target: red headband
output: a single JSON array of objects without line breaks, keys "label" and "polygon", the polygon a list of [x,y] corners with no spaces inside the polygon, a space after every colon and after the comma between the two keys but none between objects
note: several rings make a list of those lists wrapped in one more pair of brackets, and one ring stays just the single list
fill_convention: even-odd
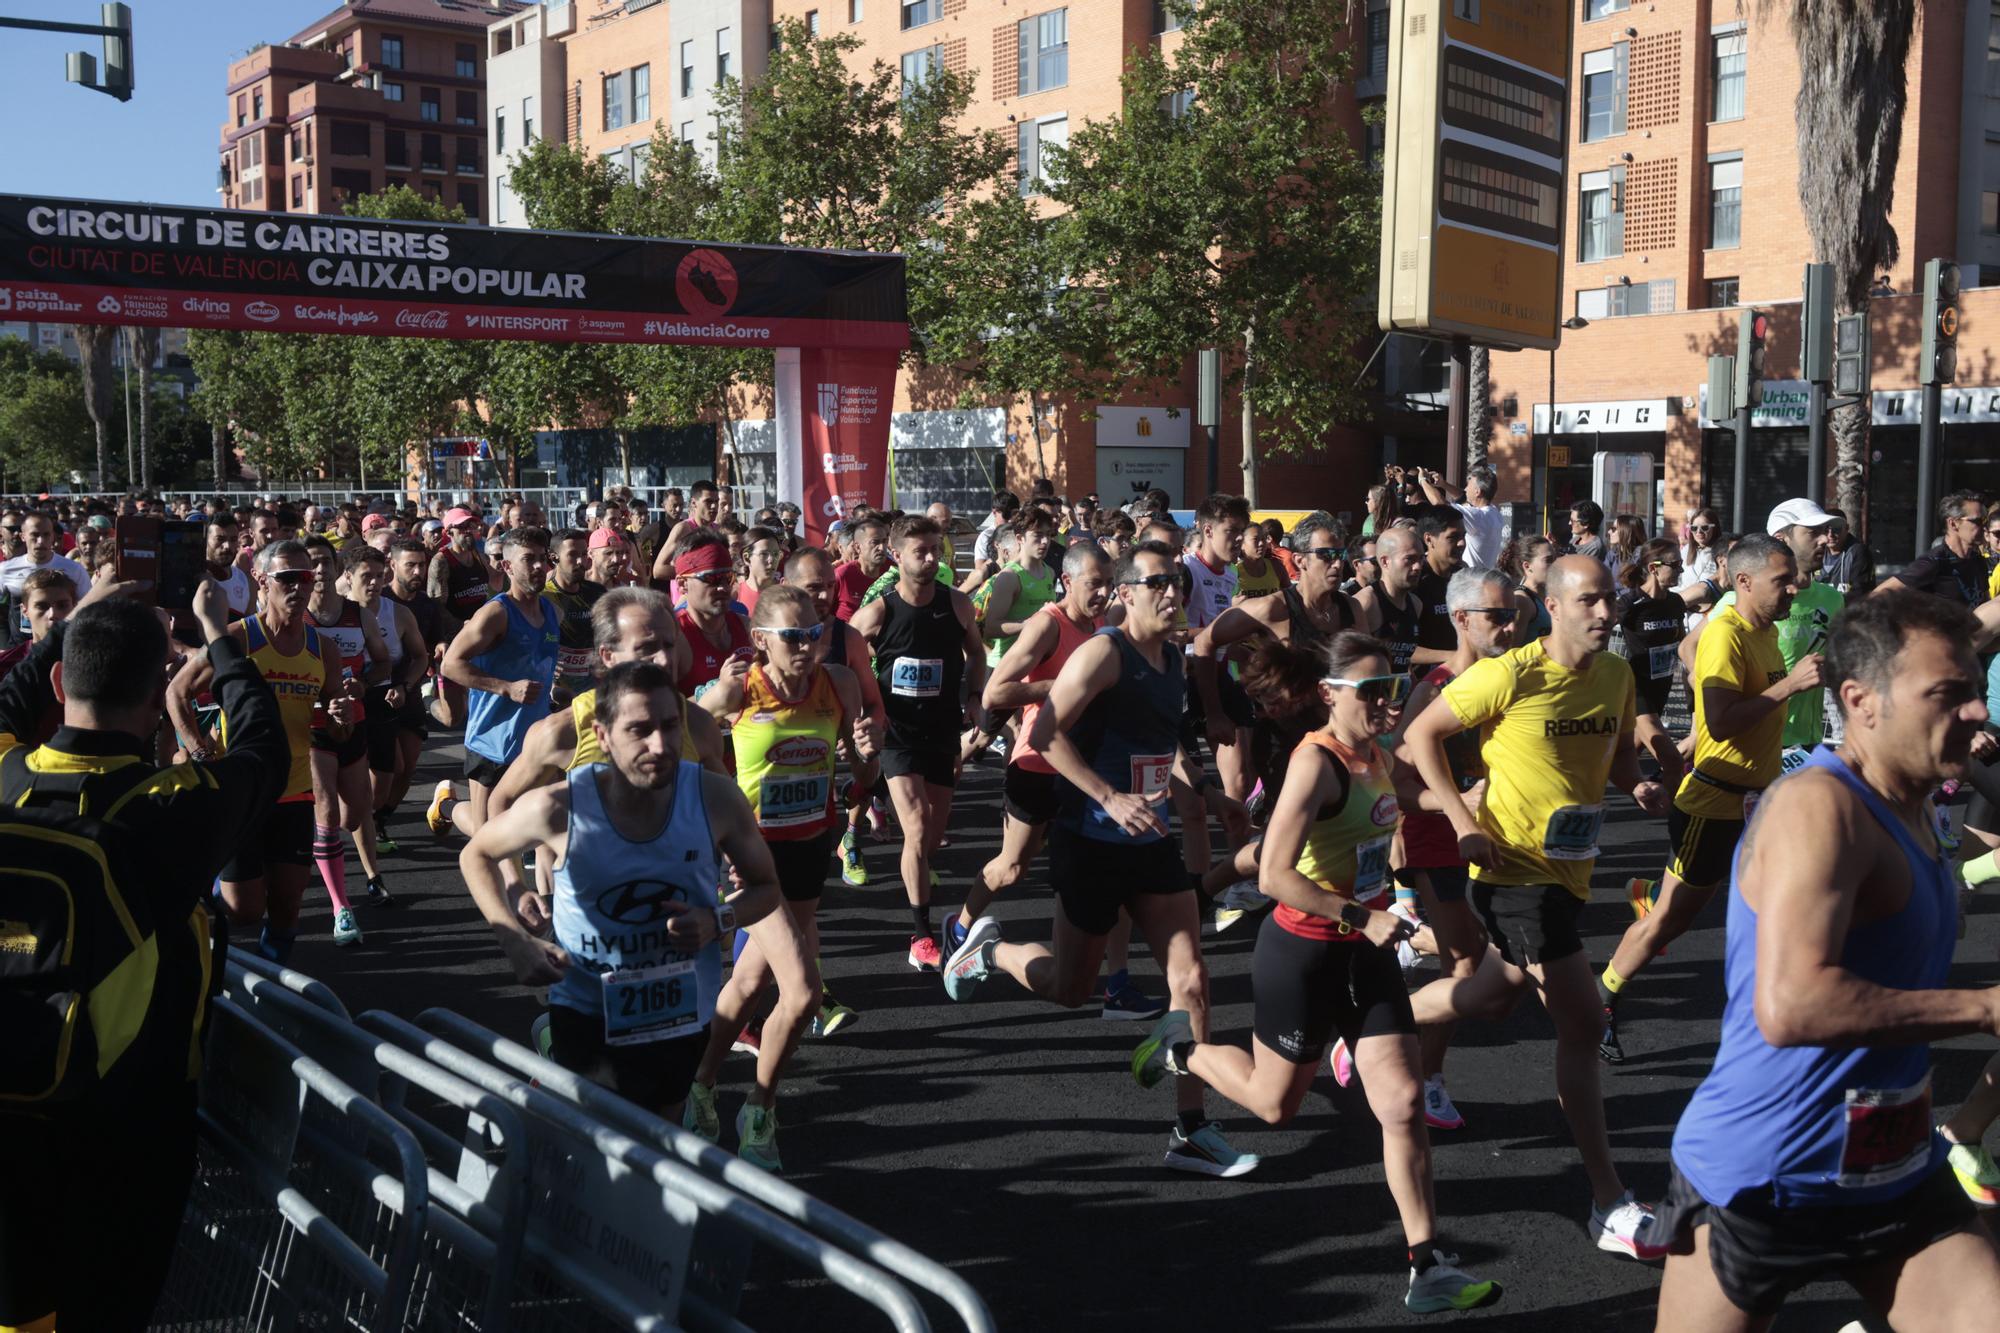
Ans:
[{"label": "red headband", "polygon": [[676,557],[674,568],[677,576],[685,576],[728,567],[730,563],[727,546],[721,543],[705,543],[688,549]]}]

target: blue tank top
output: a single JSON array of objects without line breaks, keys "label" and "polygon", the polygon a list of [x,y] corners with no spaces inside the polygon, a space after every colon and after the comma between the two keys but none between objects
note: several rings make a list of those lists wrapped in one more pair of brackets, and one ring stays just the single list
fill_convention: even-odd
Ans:
[{"label": "blue tank top", "polygon": [[697,762],[679,763],[673,806],[661,834],[642,843],[629,840],[612,825],[599,794],[598,779],[607,766],[595,763],[569,772],[566,779],[571,803],[566,855],[553,873],[555,939],[571,955],[571,964],[549,993],[551,1003],[605,1018],[607,1042],[626,1045],[703,1033],[721,986],[721,947],[714,940],[692,957],[672,949],[666,941],[664,904],[679,901],[694,911],[714,912],[722,872],[702,793],[703,771]]},{"label": "blue tank top", "polygon": [[[1741,851],[1730,886],[1725,967],[1727,998],[1716,1064],[1691,1099],[1672,1140],[1673,1162],[1707,1202],[1724,1207],[1745,1194],[1762,1194],[1779,1207],[1868,1204],[1897,1197],[1920,1185],[1945,1156],[1949,1146],[1933,1131],[1927,1044],[1869,1048],[1773,1047],[1763,1039],[1754,1012],[1758,918],[1741,897]],[[1905,907],[1892,916],[1849,932],[1840,965],[1876,985],[1910,991],[1943,986],[1956,942],[1956,907],[1951,844],[1941,839],[1936,858],[1925,852],[1876,793],[1855,776],[1836,752],[1821,745],[1803,766],[1831,772],[1857,794],[1872,816],[1895,838],[1909,865],[1912,889]]]},{"label": "blue tank top", "polygon": [[[1167,793],[1168,779],[1178,746],[1185,697],[1182,654],[1170,644],[1163,647],[1163,668],[1153,667],[1117,626],[1099,628],[1093,637],[1109,637],[1119,652],[1120,679],[1095,699],[1068,733],[1081,754],[1089,758],[1093,770],[1117,791],[1151,795],[1159,818],[1172,831],[1172,807]],[[1065,826],[1097,840],[1134,844],[1161,841],[1160,833],[1128,834],[1079,790],[1064,782],[1063,818]]]},{"label": "blue tank top", "polygon": [[543,689],[533,702],[521,705],[502,695],[480,690],[469,690],[465,741],[465,749],[497,764],[509,764],[519,755],[528,729],[550,712],[550,692],[559,655],[560,615],[548,597],[539,599],[543,625],[534,627],[511,598],[502,593],[491,600],[504,604],[508,626],[502,642],[472,660],[481,671],[504,680],[539,679]]}]

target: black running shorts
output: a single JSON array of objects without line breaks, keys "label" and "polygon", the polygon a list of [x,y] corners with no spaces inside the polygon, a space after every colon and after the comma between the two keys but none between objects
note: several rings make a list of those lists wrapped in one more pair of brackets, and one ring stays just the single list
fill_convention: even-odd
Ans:
[{"label": "black running shorts", "polygon": [[467,781],[476,782],[490,789],[497,787],[505,774],[508,765],[485,758],[469,750],[465,751],[463,772]]},{"label": "black running shorts", "polygon": [[1749,1315],[1773,1315],[1792,1291],[1826,1278],[1853,1278],[1865,1267],[1904,1260],[1951,1234],[1977,1226],[1976,1210],[1946,1166],[1941,1165],[1913,1189],[1887,1202],[1863,1205],[1780,1208],[1771,1201],[1768,1189],[1735,1199],[1726,1207],[1708,1204],[1675,1165],[1666,1197],[1655,1211],[1659,1232],[1668,1238],[1670,1253],[1692,1255],[1697,1227],[1709,1225],[1708,1257],[1719,1284],[1730,1302]]},{"label": "black running shorts", "polygon": [[765,841],[773,860],[782,897],[789,902],[815,901],[820,899],[832,860],[834,848],[845,825],[830,829],[807,839]]},{"label": "black running shorts", "polygon": [[1258,1040],[1294,1064],[1313,1064],[1321,1058],[1335,1032],[1352,1048],[1363,1037],[1417,1033],[1409,996],[1393,948],[1380,948],[1360,937],[1326,941],[1304,938],[1283,928],[1273,915],[1267,915],[1260,929],[1253,957],[1254,1030]]},{"label": "black running shorts", "polygon": [[899,738],[892,733],[878,756],[881,777],[886,779],[910,775],[919,776],[928,787],[955,788],[957,781],[957,736],[948,737],[948,748],[940,748],[934,745],[915,746],[898,743]]},{"label": "black running shorts", "polygon": [[314,751],[333,753],[336,758],[337,768],[344,769],[363,759],[369,754],[370,738],[370,722],[365,716],[363,721],[353,726],[346,738],[336,741],[326,731],[316,730],[312,732],[311,746]]},{"label": "black running shorts", "polygon": [[1022,823],[1032,826],[1046,825],[1055,817],[1060,798],[1057,774],[1041,772],[1010,763],[1005,769],[1003,805],[1006,814]]},{"label": "black running shorts", "polygon": [[1468,895],[1496,949],[1507,962],[1520,967],[1553,963],[1584,950],[1577,925],[1585,902],[1560,885],[1492,885],[1473,880]]},{"label": "black running shorts", "polygon": [[684,1037],[636,1045],[612,1046],[604,1043],[604,1020],[600,1014],[588,1014],[564,1005],[550,1005],[552,1058],[560,1065],[604,1087],[649,1112],[665,1115],[676,1110],[685,1100],[708,1041],[707,1028]]},{"label": "black running shorts", "polygon": [[1134,897],[1192,891],[1180,854],[1178,840],[1172,837],[1141,843],[1093,839],[1058,823],[1050,833],[1050,876],[1064,914],[1076,928],[1091,936],[1107,936],[1118,922],[1120,912]]},{"label": "black running shorts", "polygon": [[1669,810],[1668,829],[1673,850],[1667,866],[1669,873],[1694,889],[1713,889],[1730,876],[1735,851],[1745,826],[1744,820],[1726,820],[1686,814],[1676,806]]},{"label": "black running shorts", "polygon": [[263,817],[259,825],[248,833],[238,847],[235,855],[220,873],[219,879],[231,883],[241,883],[257,879],[264,875],[267,865],[309,866],[313,863],[312,846],[315,824],[313,803],[309,798],[275,804]]}]

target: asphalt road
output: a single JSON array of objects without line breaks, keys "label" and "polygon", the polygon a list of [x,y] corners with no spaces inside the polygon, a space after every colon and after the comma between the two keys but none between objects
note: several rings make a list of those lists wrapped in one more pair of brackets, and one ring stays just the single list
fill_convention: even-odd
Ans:
[{"label": "asphalt road", "polygon": [[[907,911],[895,879],[896,845],[869,846],[870,886],[852,890],[832,875],[821,918],[828,985],[863,1016],[832,1039],[803,1044],[783,1091],[781,1141],[789,1180],[954,1267],[978,1288],[1004,1329],[1376,1328],[1423,1322],[1401,1307],[1406,1271],[1400,1234],[1379,1165],[1379,1134],[1358,1087],[1342,1091],[1323,1070],[1298,1119],[1283,1130],[1267,1128],[1209,1095],[1237,1147],[1263,1155],[1262,1168],[1234,1182],[1189,1177],[1161,1165],[1172,1108],[1167,1091],[1139,1091],[1126,1069],[1144,1025],[1052,1008],[998,978],[964,1006],[906,965]],[[1457,1318],[1492,1329],[1651,1328],[1660,1270],[1596,1251],[1584,1237],[1588,1190],[1555,1100],[1547,1018],[1526,1006],[1501,1025],[1461,1025],[1446,1071],[1468,1128],[1433,1136],[1442,1228],[1467,1267],[1506,1286],[1498,1305]],[[541,999],[513,982],[456,876],[455,849],[427,836],[415,792],[396,830],[406,849],[386,861],[397,909],[360,909],[366,943],[335,951],[323,895],[312,893],[294,966],[330,983],[354,1012],[380,1007],[407,1017],[441,1004],[508,1035],[525,1035]],[[1645,1199],[1663,1193],[1675,1119],[1711,1062],[1723,1000],[1721,902],[1635,984],[1623,1007],[1628,1063],[1604,1076],[1613,1147],[1627,1182]],[[1628,874],[1656,872],[1667,848],[1663,826],[1621,802],[1609,821],[1585,932],[1600,965],[1629,917],[1619,889]],[[970,771],[942,858],[940,904],[957,904],[969,876],[997,847],[999,768],[991,763]],[[871,1326],[822,1286],[771,1267],[753,1276],[741,1317],[755,1327]],[[1251,929],[1205,937],[1220,1039],[1249,1041]],[[1980,901],[1958,956],[1958,984],[2000,983],[2000,905]],[[1824,1284],[1795,1297],[1777,1327],[1833,1332],[1863,1313],[1845,1287]],[[1046,939],[1052,906],[1039,863],[1022,890],[996,908],[1010,939]],[[1934,1080],[1941,1111],[1958,1103],[1991,1047],[1970,1038],[1938,1047]],[[720,1095],[726,1139],[749,1074],[748,1056],[731,1056]],[[420,792],[457,767],[458,747],[443,737],[426,752]],[[1135,949],[1135,974],[1158,994],[1158,971]]]}]

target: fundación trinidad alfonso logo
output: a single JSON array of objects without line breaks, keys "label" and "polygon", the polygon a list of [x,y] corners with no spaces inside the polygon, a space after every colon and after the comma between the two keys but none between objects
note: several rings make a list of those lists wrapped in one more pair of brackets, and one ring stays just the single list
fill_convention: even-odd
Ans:
[{"label": "fundaci\u00f3n trinidad alfonso logo", "polygon": [[739,278],[731,262],[718,251],[703,248],[691,251],[681,261],[676,272],[676,295],[683,310],[694,317],[714,317],[728,313],[737,298],[739,287]]}]

